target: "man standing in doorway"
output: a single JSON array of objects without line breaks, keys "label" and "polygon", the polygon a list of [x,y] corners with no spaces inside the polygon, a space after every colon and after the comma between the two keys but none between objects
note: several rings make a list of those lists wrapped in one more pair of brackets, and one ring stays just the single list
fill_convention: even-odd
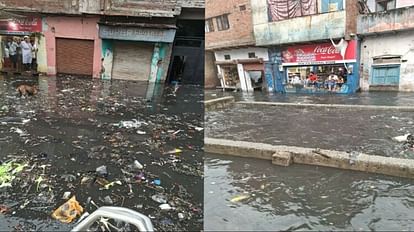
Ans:
[{"label": "man standing in doorway", "polygon": [[26,71],[30,70],[31,65],[32,61],[32,46],[31,44],[28,36],[24,36],[24,41],[21,42],[22,54],[22,58],[24,69],[24,71]]},{"label": "man standing in doorway", "polygon": [[17,49],[19,45],[17,44],[15,36],[14,38],[9,40],[8,44],[9,50],[9,56],[11,61],[13,65],[13,69],[16,70],[17,68]]},{"label": "man standing in doorway", "polygon": [[34,39],[30,41],[30,42],[32,46],[32,58],[31,69],[36,72],[37,70],[37,53],[38,49],[35,41]]}]

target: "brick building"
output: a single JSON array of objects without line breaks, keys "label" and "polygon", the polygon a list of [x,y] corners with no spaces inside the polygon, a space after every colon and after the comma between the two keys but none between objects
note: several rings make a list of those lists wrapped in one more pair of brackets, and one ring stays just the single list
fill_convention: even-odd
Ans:
[{"label": "brick building", "polygon": [[255,88],[261,88],[263,78],[264,62],[268,57],[266,49],[255,47],[255,42],[251,17],[252,17],[252,10],[249,0],[232,0],[228,1],[210,0],[206,0],[206,20],[205,24],[206,40],[206,69],[205,84],[206,88],[211,88],[221,84],[221,88],[232,89],[252,90]]},{"label": "brick building", "polygon": [[414,91],[414,80],[413,76],[414,68],[414,1],[410,0],[368,0],[366,6],[367,8],[366,13],[358,17],[358,35],[361,39],[361,89],[367,91],[369,90]]},{"label": "brick building", "polygon": [[[38,70],[52,75],[59,73],[66,73],[113,79],[146,80],[152,82],[164,82],[174,69],[172,59],[176,56],[182,57],[184,55],[193,62],[179,64],[183,72],[173,77],[183,82],[203,82],[202,76],[194,74],[202,71],[194,69],[194,65],[198,67],[203,67],[204,61],[204,39],[197,30],[202,31],[204,12],[204,2],[199,0],[161,0],[143,1],[121,0],[101,0],[97,1],[79,0],[63,0],[59,1],[43,0],[2,0],[5,10],[26,16],[27,21],[36,22],[36,27],[29,25],[23,26],[20,19],[10,19],[8,23],[19,25],[21,30],[7,28],[1,32],[2,37],[11,36],[32,35],[37,32],[36,41],[39,47],[38,58]],[[193,43],[177,43],[178,35],[181,41],[191,38]],[[196,28],[190,31],[186,28]]]},{"label": "brick building", "polygon": [[[256,46],[267,47],[269,51],[269,62],[265,62],[265,77],[268,90],[280,92],[300,92],[304,93],[323,92],[351,93],[357,91],[359,84],[359,63],[358,50],[359,42],[356,36],[357,21],[356,19],[359,12],[358,0],[304,0],[300,1],[270,0],[251,0],[253,25]],[[307,80],[311,72],[317,73],[317,79],[312,81]]]}]

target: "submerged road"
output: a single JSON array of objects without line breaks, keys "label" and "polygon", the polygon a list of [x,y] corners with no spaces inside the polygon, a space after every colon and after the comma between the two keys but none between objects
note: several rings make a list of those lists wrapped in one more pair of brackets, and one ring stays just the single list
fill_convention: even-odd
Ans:
[{"label": "submerged road", "polygon": [[204,230],[209,231],[237,230],[250,231],[272,231],[311,230],[330,231],[334,230],[353,231],[410,231],[414,229],[414,184],[412,180],[322,167],[295,165],[288,167],[273,166],[269,161],[210,154],[206,154],[205,169],[205,219]]},{"label": "submerged road", "polygon": [[[160,231],[183,230],[201,230],[203,214],[202,172],[203,168],[203,110],[202,106],[203,90],[200,86],[182,86],[175,92],[174,87],[150,86],[145,83],[113,80],[106,81],[65,77],[42,77],[33,79],[21,78],[0,77],[0,164],[10,160],[18,164],[26,164],[21,172],[15,173],[10,187],[0,187],[0,230],[8,231],[47,230],[70,230],[74,224],[65,224],[51,217],[53,211],[67,201],[61,197],[67,192],[76,198],[85,211],[92,213],[99,206],[110,205],[127,207],[150,217],[156,229]],[[15,91],[17,85],[24,84],[38,84],[40,90],[38,95],[26,98],[18,98]],[[162,203],[166,203],[173,209],[167,210],[159,208]]]}]

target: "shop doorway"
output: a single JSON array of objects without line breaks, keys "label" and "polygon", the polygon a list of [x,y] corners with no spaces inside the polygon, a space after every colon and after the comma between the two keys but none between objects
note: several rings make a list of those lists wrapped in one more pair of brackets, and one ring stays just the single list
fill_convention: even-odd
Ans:
[{"label": "shop doorway", "polygon": [[[347,72],[345,66],[342,64],[334,64],[330,65],[304,66],[293,66],[285,68],[286,74],[284,84],[286,92],[322,92],[340,92],[342,87],[347,83]],[[311,78],[312,74],[316,77]]]},{"label": "shop doorway", "polygon": [[169,78],[169,82],[182,82],[183,77],[186,65],[187,57],[185,56],[174,56],[173,59],[172,63],[172,67],[171,72]]}]

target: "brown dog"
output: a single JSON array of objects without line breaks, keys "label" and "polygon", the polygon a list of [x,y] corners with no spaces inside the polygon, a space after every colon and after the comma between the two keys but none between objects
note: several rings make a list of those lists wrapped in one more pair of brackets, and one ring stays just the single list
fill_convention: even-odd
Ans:
[{"label": "brown dog", "polygon": [[20,97],[23,96],[34,95],[38,93],[38,88],[37,86],[21,85],[17,87],[16,91],[19,93]]}]

